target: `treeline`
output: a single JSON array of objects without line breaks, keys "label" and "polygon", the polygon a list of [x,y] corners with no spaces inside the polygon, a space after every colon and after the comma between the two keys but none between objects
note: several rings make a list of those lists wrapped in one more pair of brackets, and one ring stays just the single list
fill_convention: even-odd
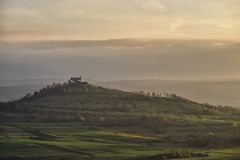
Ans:
[{"label": "treeline", "polygon": [[166,92],[163,93],[159,92],[145,91],[137,91],[139,92],[134,92],[140,95],[151,97],[163,97],[177,99],[185,99],[185,98],[175,95],[177,94],[171,93],[164,93]]},{"label": "treeline", "polygon": [[18,100],[12,102],[15,102],[24,101],[38,99],[38,98],[50,95],[58,95],[71,94],[83,92],[87,92],[88,90],[89,84],[85,82],[80,83],[76,84],[68,83],[64,82],[66,83],[53,83],[52,85],[48,85],[45,87],[44,87],[38,91],[36,91],[32,94],[33,93],[28,93],[23,97],[22,97]]}]

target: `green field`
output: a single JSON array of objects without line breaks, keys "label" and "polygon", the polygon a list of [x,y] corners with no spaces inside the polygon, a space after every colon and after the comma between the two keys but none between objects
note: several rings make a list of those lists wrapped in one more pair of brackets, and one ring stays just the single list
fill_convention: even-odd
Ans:
[{"label": "green field", "polygon": [[[0,158],[43,158],[41,159],[49,158],[66,158],[77,159],[82,158],[91,159],[95,157],[99,158],[126,159],[146,157],[162,153],[175,152],[189,152],[208,153],[210,157],[202,158],[188,158],[191,159],[211,159],[236,160],[240,158],[240,147],[227,147],[215,149],[211,149],[211,147],[199,147],[188,145],[183,145],[177,137],[182,138],[181,135],[186,133],[180,133],[183,129],[178,127],[172,128],[165,128],[161,129],[166,133],[158,134],[154,134],[149,130],[136,127],[106,127],[90,126],[87,124],[75,122],[55,123],[23,122],[6,122],[1,124],[1,137],[0,145],[1,151]],[[169,141],[165,140],[166,137],[173,138]],[[35,134],[28,130],[36,130]],[[42,133],[39,135],[36,133]]]},{"label": "green field", "polygon": [[212,106],[207,104],[199,104],[173,95],[166,97],[159,97],[119,91],[107,89],[86,84],[68,85],[55,86],[38,92],[31,96],[29,95],[18,101],[0,104],[0,160],[43,160],[61,160],[94,159],[98,160],[113,159],[151,160],[172,159],[207,160],[240,160],[240,117],[239,110],[229,107]]}]

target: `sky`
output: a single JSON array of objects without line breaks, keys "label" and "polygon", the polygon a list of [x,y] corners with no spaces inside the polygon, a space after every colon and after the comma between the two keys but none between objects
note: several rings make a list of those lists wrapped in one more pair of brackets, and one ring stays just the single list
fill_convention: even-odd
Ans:
[{"label": "sky", "polygon": [[240,40],[240,0],[0,0],[0,37],[1,41],[25,41],[48,40],[80,40],[118,39],[125,38],[148,39],[205,39]]},{"label": "sky", "polygon": [[132,79],[240,79],[240,0],[0,0],[0,78],[67,78],[71,76],[82,75],[87,78],[105,80]]},{"label": "sky", "polygon": [[98,41],[65,41],[53,42],[49,41],[45,42],[30,42],[0,43],[0,78],[68,78],[72,76],[77,76],[82,75],[85,79],[88,78],[98,80],[111,80],[134,79],[174,79],[172,80],[184,79],[240,79],[240,74],[239,70],[240,66],[240,42],[208,40],[156,40],[146,41],[140,40],[118,40],[104,41],[100,40]]}]

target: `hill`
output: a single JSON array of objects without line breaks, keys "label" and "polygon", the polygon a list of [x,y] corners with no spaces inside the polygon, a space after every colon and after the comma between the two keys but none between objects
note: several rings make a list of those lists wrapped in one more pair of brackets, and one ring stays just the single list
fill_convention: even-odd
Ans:
[{"label": "hill", "polygon": [[239,153],[240,141],[240,110],[229,107],[214,106],[207,104],[200,104],[177,96],[173,94],[145,93],[141,92],[137,93],[126,92],[114,89],[110,89],[92,85],[86,82],[73,82],[69,81],[68,83],[56,84],[43,88],[16,101],[0,104],[0,147],[4,152],[0,152],[0,159],[94,159],[153,159],[174,159],[178,158],[183,159],[187,158],[202,159],[208,157],[212,159],[235,159],[240,157]]},{"label": "hill", "polygon": [[224,105],[236,107],[240,108],[240,100],[239,96],[240,92],[240,80],[233,80],[229,79],[223,80],[219,79],[213,80],[157,80],[153,80],[129,80],[107,81],[93,81],[94,84],[111,88],[113,88],[131,92],[140,90],[149,91],[172,93],[179,95],[200,103],[204,103],[207,102],[211,104],[218,105]]},{"label": "hill", "polygon": [[214,106],[206,104],[202,104],[196,103],[184,98],[179,97],[173,94],[156,95],[159,93],[145,93],[141,92],[137,93],[126,92],[114,89],[109,89],[89,84],[86,82],[81,82],[75,83],[54,84],[41,89],[33,94],[28,94],[20,99],[12,102],[3,104],[0,111],[14,113],[17,117],[30,120],[51,121],[81,121],[82,118],[92,120],[102,116],[106,117],[110,115],[111,117],[116,113],[120,113],[123,117],[127,114],[131,114],[134,116],[141,114],[169,114],[184,115],[182,114],[191,115],[214,115],[225,116],[239,113],[239,110],[229,107]]},{"label": "hill", "polygon": [[42,88],[46,85],[43,84],[38,84],[34,85],[27,85],[11,86],[0,86],[0,101],[6,102],[12,100],[16,100],[30,92],[33,93],[33,92]]},{"label": "hill", "polygon": [[[179,96],[184,97],[191,100],[196,102],[203,103],[208,102],[209,104],[229,106],[240,108],[240,99],[238,95],[240,94],[240,80],[223,80],[219,79],[213,80],[150,80],[128,80],[108,81],[104,81],[88,80],[88,82],[95,85],[104,87],[117,89],[130,92],[145,91],[151,91],[165,93],[174,93]],[[8,79],[1,80],[0,78],[0,101],[6,102],[10,100],[15,100],[27,94],[25,93],[34,93],[34,91],[38,90],[48,85],[52,84],[52,82],[63,82],[67,79]]]}]

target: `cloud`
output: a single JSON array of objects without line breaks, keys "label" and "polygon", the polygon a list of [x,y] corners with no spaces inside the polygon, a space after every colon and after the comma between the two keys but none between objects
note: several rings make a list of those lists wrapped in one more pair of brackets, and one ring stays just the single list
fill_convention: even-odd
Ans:
[{"label": "cloud", "polygon": [[178,18],[171,24],[170,29],[171,31],[175,31],[184,24],[185,18],[186,17],[181,17],[179,18]]},{"label": "cloud", "polygon": [[222,24],[218,25],[219,28],[226,29],[233,29],[234,27],[232,25],[228,24]]},{"label": "cloud", "polygon": [[224,46],[224,43],[220,42],[216,42],[211,45],[215,47],[220,47]]},{"label": "cloud", "polygon": [[212,1],[206,0],[199,1],[195,0],[133,0],[70,0],[52,0],[48,1],[36,0],[0,0],[0,34],[4,34],[4,39],[13,40],[17,39],[20,40],[32,40],[61,39],[105,39],[128,38],[177,38],[193,38],[204,38],[239,40],[240,25],[239,16],[239,0],[216,0]]},{"label": "cloud", "polygon": [[167,10],[166,6],[159,0],[148,0],[148,1],[142,4],[141,3],[141,7],[146,11],[151,12],[166,12]]}]

